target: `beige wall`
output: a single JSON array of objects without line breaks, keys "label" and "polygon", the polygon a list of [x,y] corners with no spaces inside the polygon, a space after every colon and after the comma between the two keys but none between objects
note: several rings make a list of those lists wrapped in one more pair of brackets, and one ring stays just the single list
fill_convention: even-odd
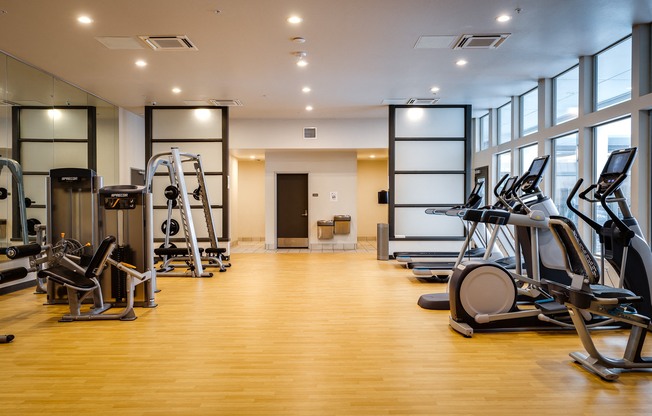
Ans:
[{"label": "beige wall", "polygon": [[378,204],[377,198],[379,190],[388,190],[388,160],[358,160],[357,181],[358,185],[357,198],[358,238],[375,237],[378,223],[388,223],[388,205],[384,204]]},{"label": "beige wall", "polygon": [[265,236],[265,162],[261,161],[252,161],[238,160],[238,169],[237,188],[238,192],[237,205],[237,215],[234,219],[237,223],[235,230],[237,235],[231,235],[235,239],[242,239],[251,238],[263,240]]}]

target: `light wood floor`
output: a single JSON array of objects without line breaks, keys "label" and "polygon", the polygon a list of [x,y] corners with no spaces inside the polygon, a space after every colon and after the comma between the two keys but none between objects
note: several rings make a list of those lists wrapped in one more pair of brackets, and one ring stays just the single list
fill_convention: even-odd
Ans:
[{"label": "light wood floor", "polygon": [[[393,262],[380,262],[370,253],[337,252],[304,254],[233,254],[233,268],[210,279],[159,278],[158,308],[136,310],[139,318],[132,322],[105,321],[57,323],[67,306],[42,306],[43,296],[25,290],[0,297],[0,332],[17,335],[13,343],[0,345],[0,414],[7,415],[374,415],[649,415],[652,408],[652,372],[624,373],[617,382],[607,383],[573,365],[567,353],[580,349],[580,341],[572,332],[485,333],[466,340],[447,326],[447,313],[420,309],[416,303],[420,294],[445,290],[443,285],[420,283]],[[599,343],[615,350],[625,341],[611,333],[598,335]]]}]

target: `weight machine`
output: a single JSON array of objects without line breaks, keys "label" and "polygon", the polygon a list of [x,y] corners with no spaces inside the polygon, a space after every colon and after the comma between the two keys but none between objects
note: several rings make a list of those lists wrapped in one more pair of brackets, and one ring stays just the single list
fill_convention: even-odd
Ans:
[{"label": "weight machine", "polygon": [[[164,241],[160,248],[154,249],[152,255],[162,256],[163,264],[157,271],[157,275],[166,276],[174,276],[211,277],[213,274],[204,270],[208,268],[217,268],[223,273],[230,264],[224,262],[227,249],[218,247],[218,242],[200,155],[181,152],[177,147],[172,147],[170,152],[156,154],[149,159],[147,167],[145,191],[151,195],[153,187],[153,180],[157,169],[162,166],[167,168],[170,184],[165,189],[164,194],[167,202],[167,218],[161,226],[161,230],[164,234]],[[197,235],[194,220],[192,215],[188,189],[183,168],[185,164],[192,164],[197,181],[198,187],[192,192],[192,196],[200,202],[206,225],[210,247],[202,249],[198,246]],[[185,247],[176,247],[170,240],[170,236],[176,235],[179,231],[183,231]],[[186,271],[176,271],[172,260],[185,261],[188,267]],[[173,209],[178,207],[180,222],[172,218]],[[150,205],[150,214],[153,219],[153,205]],[[153,248],[153,232],[150,236]]]}]

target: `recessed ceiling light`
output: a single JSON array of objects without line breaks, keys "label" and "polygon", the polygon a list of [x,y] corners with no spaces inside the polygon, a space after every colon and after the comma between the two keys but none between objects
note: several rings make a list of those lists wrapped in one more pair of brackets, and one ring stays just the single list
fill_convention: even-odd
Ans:
[{"label": "recessed ceiling light", "polygon": [[462,59],[461,59],[457,61],[456,60],[456,65],[461,66],[465,66],[468,62],[466,60]]},{"label": "recessed ceiling light", "polygon": [[141,67],[145,67],[147,64],[148,63],[143,60],[138,60],[134,63],[138,66]]},{"label": "recessed ceiling light", "polygon": [[293,37],[291,40],[295,43],[297,43],[302,44],[306,42],[306,39],[302,37]]},{"label": "recessed ceiling light", "polygon": [[297,66],[302,67],[304,67],[308,65],[308,62],[302,58],[301,58],[296,62]]},{"label": "recessed ceiling light", "polygon": [[372,153],[369,157],[369,158],[374,159],[375,159],[376,156],[373,154]]},{"label": "recessed ceiling light", "polygon": [[305,110],[308,111],[312,111],[313,109],[314,108],[310,105],[309,105],[305,107]]},{"label": "recessed ceiling light", "polygon": [[501,23],[509,21],[512,17],[509,15],[501,15],[497,17],[496,16],[496,21],[501,22]]},{"label": "recessed ceiling light", "polygon": [[429,90],[433,93],[437,93],[436,92],[440,91],[440,88],[435,86],[433,87]]},{"label": "recessed ceiling light", "polygon": [[256,156],[254,155],[252,155],[248,157],[252,160],[255,160]]},{"label": "recessed ceiling light", "polygon": [[307,86],[306,86],[302,88],[302,92],[307,93],[311,92],[311,88]]},{"label": "recessed ceiling light", "polygon": [[172,92],[176,94],[180,93],[181,91],[181,89],[177,87],[173,87],[175,88],[172,88]]},{"label": "recessed ceiling light", "polygon": [[292,24],[298,24],[302,22],[304,20],[300,17],[295,15],[288,17],[287,21]]},{"label": "recessed ceiling light", "polygon": [[93,22],[93,18],[92,20],[89,16],[82,15],[84,16],[79,16],[77,19],[78,22],[84,24],[89,24]]}]

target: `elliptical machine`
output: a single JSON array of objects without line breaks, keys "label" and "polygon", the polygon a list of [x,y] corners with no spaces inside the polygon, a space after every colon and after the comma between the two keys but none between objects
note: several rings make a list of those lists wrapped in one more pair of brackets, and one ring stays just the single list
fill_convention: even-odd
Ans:
[{"label": "elliptical machine", "polygon": [[[573,279],[569,286],[556,282],[545,282],[556,301],[567,306],[575,327],[587,354],[577,352],[569,353],[573,359],[587,369],[608,381],[618,379],[620,369],[652,368],[652,357],[641,356],[647,332],[651,330],[652,295],[650,291],[652,275],[652,252],[642,236],[636,219],[632,216],[620,187],[626,178],[636,153],[636,148],[616,150],[610,155],[597,183],[580,193],[580,198],[592,203],[600,203],[610,218],[602,227],[572,206],[572,200],[582,184],[582,179],[578,180],[567,200],[568,207],[591,226],[599,235],[604,247],[603,256],[619,274],[621,287],[615,288],[597,284],[599,279],[595,260],[583,243],[573,223],[562,217],[550,219],[549,226],[565,255],[567,273]],[[603,356],[595,345],[582,316],[588,314],[599,315],[630,327],[630,334],[621,359]],[[617,203],[622,215],[622,220],[609,206],[610,201]]]},{"label": "elliptical machine", "polygon": [[[478,262],[459,265],[454,271],[449,282],[450,315],[449,323],[452,328],[466,337],[471,337],[475,330],[539,328],[544,327],[572,327],[566,308],[552,299],[541,286],[541,278],[566,283],[570,281],[566,273],[561,251],[548,227],[549,216],[559,215],[552,200],[541,192],[539,186],[550,156],[543,156],[535,159],[528,170],[516,184],[515,189],[520,189],[521,196],[515,190],[514,195],[519,202],[512,212],[492,210],[487,211],[484,216],[500,223],[515,226],[516,271],[512,272],[496,263]],[[521,272],[521,252],[524,259],[527,275]],[[525,300],[529,307],[523,308]]]}]

